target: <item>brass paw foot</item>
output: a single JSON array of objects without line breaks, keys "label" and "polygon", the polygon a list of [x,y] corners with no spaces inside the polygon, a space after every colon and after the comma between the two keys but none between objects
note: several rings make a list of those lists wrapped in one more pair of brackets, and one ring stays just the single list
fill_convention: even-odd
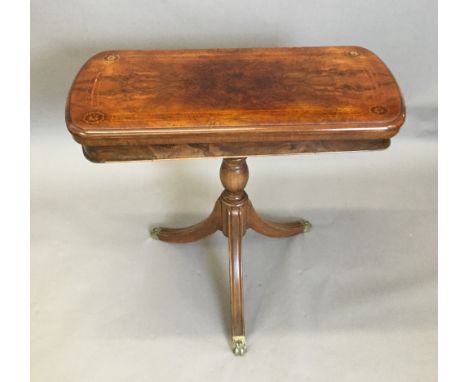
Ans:
[{"label": "brass paw foot", "polygon": [[246,340],[245,336],[233,336],[232,339],[233,347],[233,351],[236,356],[243,356],[245,353],[247,349],[246,344]]},{"label": "brass paw foot", "polygon": [[303,232],[306,233],[310,231],[312,226],[310,222],[306,220],[304,220],[302,221],[303,227]]},{"label": "brass paw foot", "polygon": [[163,228],[158,227],[154,227],[150,232],[151,237],[155,240],[160,240],[160,239],[159,235],[162,229]]}]

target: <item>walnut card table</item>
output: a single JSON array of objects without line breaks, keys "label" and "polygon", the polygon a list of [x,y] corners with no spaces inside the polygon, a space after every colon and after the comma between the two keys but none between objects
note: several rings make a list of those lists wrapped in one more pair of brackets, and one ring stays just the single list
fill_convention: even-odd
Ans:
[{"label": "walnut card table", "polygon": [[74,139],[82,145],[84,154],[90,161],[98,162],[210,157],[223,157],[220,174],[224,189],[207,220],[186,228],[154,228],[151,233],[153,238],[169,242],[184,243],[201,239],[217,231],[222,231],[228,240],[232,341],[234,354],[242,355],[246,349],[244,324],[241,247],[242,238],[248,228],[271,237],[288,237],[308,231],[311,226],[305,219],[283,224],[266,221],[257,214],[244,189],[248,180],[246,157],[253,155],[291,154],[385,149],[404,122],[405,114],[403,99],[395,79],[382,61],[368,49],[352,46],[338,47],[227,49],[196,50],[112,51],[102,52],[90,58],[77,75],[69,93],[66,109],[66,124]]}]

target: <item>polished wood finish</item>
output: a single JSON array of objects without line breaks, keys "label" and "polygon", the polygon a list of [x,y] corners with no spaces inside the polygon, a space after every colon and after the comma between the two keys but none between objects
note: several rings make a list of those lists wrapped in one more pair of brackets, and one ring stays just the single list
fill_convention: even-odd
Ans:
[{"label": "polished wood finish", "polygon": [[387,140],[397,133],[404,119],[404,107],[398,85],[384,63],[370,51],[361,47],[345,46],[344,47],[228,49],[167,51],[110,51],[97,54],[86,63],[77,76],[70,91],[66,111],[67,126],[77,141],[86,146],[150,145],[173,144],[269,142],[300,142],[314,140]]},{"label": "polished wood finish", "polygon": [[259,233],[271,237],[288,237],[303,233],[310,229],[310,223],[302,219],[286,223],[276,223],[265,220],[257,214],[244,189],[248,181],[249,173],[245,158],[228,158],[223,160],[220,171],[221,181],[225,189],[217,201],[213,210],[209,217],[200,223],[184,228],[177,229],[156,227],[152,231],[152,236],[156,239],[176,243],[187,243],[201,239],[217,231],[222,231],[228,240],[231,312],[231,333],[233,338],[245,337],[242,276],[242,238],[246,232],[250,228]]},{"label": "polished wood finish", "polygon": [[288,237],[308,231],[311,225],[303,219],[288,223],[277,223],[264,220],[257,214],[244,189],[249,176],[245,157],[253,155],[273,155],[386,149],[390,144],[390,140],[399,130],[405,119],[405,107],[398,85],[387,67],[376,55],[364,48],[353,46],[336,47],[134,51],[130,50],[102,52],[89,59],[77,75],[70,90],[66,107],[66,124],[74,139],[82,145],[84,156],[94,162],[223,157],[220,175],[224,189],[208,219],[186,228],[153,228],[153,238],[174,243],[186,243],[201,239],[221,230],[228,240],[231,313],[231,330],[234,353],[240,355],[245,351],[245,332],[242,275],[242,239],[248,228],[270,237]]},{"label": "polished wood finish", "polygon": [[178,243],[188,243],[202,239],[212,234],[221,229],[221,205],[219,201],[217,201],[213,210],[209,217],[201,222],[191,226],[179,229],[167,228],[158,228],[156,233],[157,239],[169,242]]},{"label": "polished wood finish", "polygon": [[330,152],[359,151],[366,150],[380,150],[388,148],[390,144],[390,138],[380,140],[337,140],[292,142],[264,142],[229,143],[191,144],[161,145],[93,146],[83,146],[83,152],[86,158],[92,162],[99,163],[121,161],[176,159],[220,157],[242,157],[264,155],[295,154]]},{"label": "polished wood finish", "polygon": [[256,212],[252,204],[249,201],[247,216],[247,222],[248,228],[251,228],[258,233],[271,237],[287,237],[296,235],[302,233],[306,231],[310,228],[308,222],[303,220],[294,221],[286,223],[282,223],[272,222],[264,219],[259,216]]}]

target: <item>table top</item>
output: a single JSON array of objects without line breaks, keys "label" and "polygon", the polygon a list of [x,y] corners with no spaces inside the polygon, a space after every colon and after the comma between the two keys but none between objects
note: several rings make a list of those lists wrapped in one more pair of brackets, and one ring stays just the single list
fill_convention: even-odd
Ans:
[{"label": "table top", "polygon": [[362,47],[345,46],[339,47],[223,49],[198,50],[106,51],[93,56],[82,68],[76,77],[69,94],[66,110],[66,119],[68,128],[76,140],[84,145],[173,144],[249,142],[276,142],[310,140],[367,140],[388,139],[397,133],[405,118],[404,104],[398,85],[386,65],[373,53]]}]

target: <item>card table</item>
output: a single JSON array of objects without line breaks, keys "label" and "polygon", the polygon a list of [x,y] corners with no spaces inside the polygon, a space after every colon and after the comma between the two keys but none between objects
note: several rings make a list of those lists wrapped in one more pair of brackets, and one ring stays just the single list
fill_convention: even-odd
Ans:
[{"label": "card table", "polygon": [[404,101],[396,81],[386,65],[374,54],[365,48],[353,46],[327,47],[222,49],[194,50],[117,50],[98,53],[87,61],[76,76],[69,93],[66,108],[66,124],[73,138],[81,144],[85,158],[95,162],[223,157],[220,176],[224,189],[208,218],[197,224],[184,228],[155,227],[150,233],[154,239],[177,243],[194,242],[220,230],[227,238],[229,263],[232,347],[235,355],[243,355],[246,350],[242,271],[242,239],[247,229],[272,237],[289,237],[309,231],[312,224],[302,219],[286,223],[269,222],[258,215],[244,190],[249,176],[246,157],[257,155],[277,155],[386,149],[390,144],[390,139],[397,134],[405,119]]}]

